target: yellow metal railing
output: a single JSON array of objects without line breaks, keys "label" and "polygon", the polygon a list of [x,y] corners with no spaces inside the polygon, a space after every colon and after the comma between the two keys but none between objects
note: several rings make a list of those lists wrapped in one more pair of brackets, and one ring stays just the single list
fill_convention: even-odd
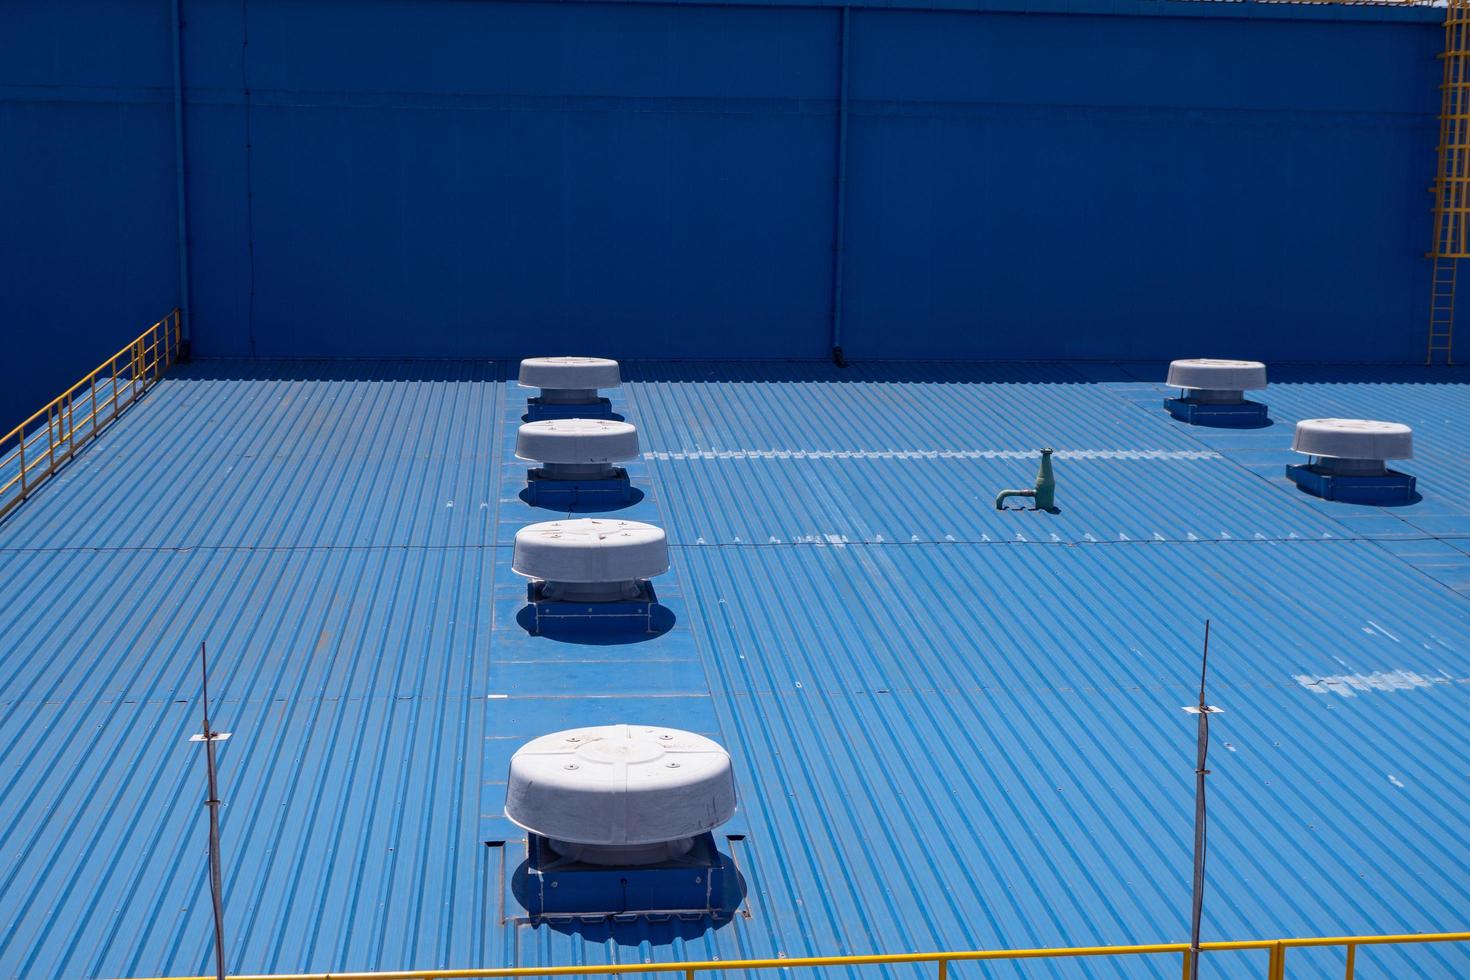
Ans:
[{"label": "yellow metal railing", "polygon": [[[996,950],[670,963],[640,963],[583,966],[420,970],[411,971],[309,973],[295,974],[231,975],[232,980],[471,980],[475,978],[508,978],[566,976],[615,976],[651,973],[683,973],[685,980],[695,980],[697,974],[753,970],[787,970],[806,967],[818,968],[900,964],[935,964],[937,980],[949,980],[949,965],[957,962],[1138,956],[1180,956],[1184,963],[1183,976],[1188,977],[1188,943]],[[1470,942],[1470,932],[1299,938],[1201,943],[1201,953],[1256,950],[1268,953],[1266,980],[1285,980],[1287,949],[1312,947],[1340,947],[1346,951],[1346,980],[1354,980],[1357,948],[1364,946],[1460,942]],[[211,975],[185,978],[156,978],[152,980],[215,980]]]},{"label": "yellow metal railing", "polygon": [[1453,364],[1455,303],[1459,260],[1470,257],[1470,0],[1448,0],[1444,25],[1444,47],[1439,57],[1442,63],[1441,101],[1436,177],[1432,186],[1434,234],[1429,255],[1432,264],[1429,331],[1425,364]]},{"label": "yellow metal railing", "polygon": [[70,459],[80,447],[98,435],[102,429],[158,381],[178,357],[181,335],[181,316],[177,308],[59,396],[0,439],[0,518],[16,507]]}]

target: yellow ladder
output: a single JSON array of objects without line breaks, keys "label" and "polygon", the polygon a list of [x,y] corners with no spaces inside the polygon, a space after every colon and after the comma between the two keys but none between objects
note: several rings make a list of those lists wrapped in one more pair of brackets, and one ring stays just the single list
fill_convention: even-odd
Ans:
[{"label": "yellow ladder", "polygon": [[1426,364],[1453,364],[1453,328],[1457,267],[1456,258],[1434,255],[1433,260],[1429,334]]},{"label": "yellow ladder", "polygon": [[1434,238],[1429,256],[1433,264],[1426,364],[1453,364],[1454,306],[1458,260],[1470,256],[1470,0],[1449,0],[1445,23],[1445,44],[1441,57],[1443,69],[1437,175],[1432,189],[1434,196]]}]

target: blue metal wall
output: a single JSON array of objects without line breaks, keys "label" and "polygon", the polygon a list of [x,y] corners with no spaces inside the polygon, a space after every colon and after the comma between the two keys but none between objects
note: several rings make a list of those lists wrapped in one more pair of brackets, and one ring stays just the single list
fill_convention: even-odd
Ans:
[{"label": "blue metal wall", "polygon": [[[848,136],[842,145],[843,12],[838,5],[440,2],[436,0],[183,0],[194,341],[204,355],[476,357],[579,348],[629,356],[824,357],[831,344],[838,162],[847,159],[840,340],[851,358],[1157,357],[1214,352],[1288,359],[1414,360],[1423,342],[1439,35],[1435,10],[1102,0],[854,5],[846,47]],[[165,0],[9,0],[0,10],[0,307],[18,362],[43,361],[0,401],[0,422],[21,413],[174,302],[177,297],[169,5]]]},{"label": "blue metal wall", "polygon": [[0,340],[0,435],[9,430],[137,335],[176,303],[178,290],[168,3],[71,0],[54,2],[5,0],[0,6]]}]

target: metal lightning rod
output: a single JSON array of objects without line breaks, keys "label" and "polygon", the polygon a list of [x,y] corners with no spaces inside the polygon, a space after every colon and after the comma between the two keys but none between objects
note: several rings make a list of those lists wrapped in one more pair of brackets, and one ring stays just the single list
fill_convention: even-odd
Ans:
[{"label": "metal lightning rod", "polygon": [[217,980],[226,980],[222,882],[218,812],[220,804],[217,783],[217,767],[215,742],[229,738],[229,733],[212,731],[209,715],[207,650],[205,643],[201,642],[200,659],[203,682],[203,736],[195,736],[192,740],[202,741],[205,745],[208,788],[208,797],[205,802],[209,812],[209,864],[214,923],[214,943]]},{"label": "metal lightning rod", "polygon": [[1205,778],[1209,773],[1207,766],[1210,709],[1206,701],[1205,685],[1207,675],[1210,622],[1207,618],[1205,623],[1204,646],[1202,657],[1198,705],[1195,825],[1190,947],[1187,974],[1188,980],[1198,980],[1201,920],[1204,895],[1207,827]]}]

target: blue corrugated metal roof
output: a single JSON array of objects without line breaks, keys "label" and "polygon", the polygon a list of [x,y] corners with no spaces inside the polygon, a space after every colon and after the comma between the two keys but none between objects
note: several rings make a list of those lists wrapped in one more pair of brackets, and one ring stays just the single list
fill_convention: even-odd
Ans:
[{"label": "blue corrugated metal roof", "polygon": [[[1212,823],[1207,938],[1465,929],[1470,895],[1470,757],[1463,726],[1470,700],[1470,462],[1464,455],[1467,372],[1339,369],[1272,379],[1273,427],[1245,432],[1189,429],[1162,413],[1155,365],[630,364],[615,404],[640,426],[648,456],[631,471],[644,497],[624,514],[668,527],[676,566],[657,586],[676,624],[649,642],[589,646],[527,635],[514,619],[525,591],[508,566],[514,529],[547,514],[522,503],[511,441],[522,397],[500,364],[199,362],[178,370],[0,529],[0,975],[35,977],[199,972],[210,954],[198,721],[197,641],[215,651],[216,724],[235,735],[220,751],[230,968],[248,972],[596,962],[1180,940],[1187,931],[1194,719],[1189,715],[1203,618],[1214,617]],[[714,734],[736,755],[743,809],[731,850],[747,879],[749,914],[711,931],[691,923],[525,925],[506,883],[524,851],[500,813],[507,756],[523,739],[561,726],[644,719]],[[1415,426],[1422,502],[1402,509],[1332,505],[1301,494],[1282,477],[1293,419],[1321,415],[1389,416]],[[995,490],[1031,483],[1040,444],[1058,447],[1059,515],[994,512]],[[1470,950],[1361,950],[1360,969],[1443,977],[1470,973]],[[1027,975],[1116,976],[1123,968],[1100,962],[1034,967]],[[1292,975],[1328,971],[1338,953],[1295,951]],[[1235,976],[1261,955],[1211,956],[1209,976]],[[1173,976],[1178,964],[1130,962],[1125,975]]]}]

